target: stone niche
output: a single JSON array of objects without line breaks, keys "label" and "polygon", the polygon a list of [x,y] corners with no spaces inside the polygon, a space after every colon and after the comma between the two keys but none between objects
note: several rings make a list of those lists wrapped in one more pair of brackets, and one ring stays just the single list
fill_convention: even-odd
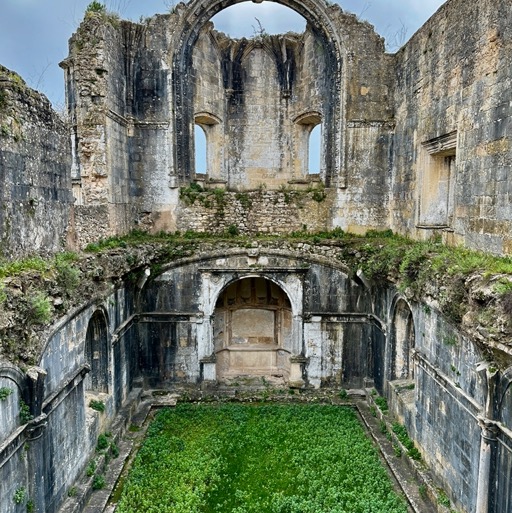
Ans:
[{"label": "stone niche", "polygon": [[290,302],[284,291],[274,283],[263,278],[253,277],[240,280],[229,285],[220,296],[216,304],[214,326],[215,351],[217,363],[217,379],[221,382],[227,382],[244,377],[259,377],[282,383],[288,382],[290,371],[290,346],[292,327],[292,314]]}]

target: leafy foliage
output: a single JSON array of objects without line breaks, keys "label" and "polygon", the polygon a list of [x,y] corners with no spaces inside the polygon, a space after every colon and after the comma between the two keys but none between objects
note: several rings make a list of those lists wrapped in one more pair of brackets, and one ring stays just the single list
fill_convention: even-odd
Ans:
[{"label": "leafy foliage", "polygon": [[385,415],[388,411],[388,403],[386,398],[381,396],[376,396],[374,399],[375,403]]},{"label": "leafy foliage", "polygon": [[25,488],[24,487],[20,487],[16,489],[16,490],[13,497],[13,501],[17,504],[21,504],[22,503],[26,500],[27,496],[27,492]]},{"label": "leafy foliage", "polygon": [[105,405],[104,401],[91,399],[89,403],[89,407],[93,408],[92,409],[101,413],[105,411]]},{"label": "leafy foliage", "polygon": [[181,404],[176,408],[161,411],[149,429],[147,438],[137,457],[124,489],[117,511],[121,513],[219,512],[228,513],[296,513],[376,511],[380,513],[406,513],[406,505],[395,493],[375,450],[351,409],[321,405],[276,405],[254,406],[229,404],[213,406]]},{"label": "leafy foliage", "polygon": [[5,400],[11,395],[13,391],[11,388],[7,387],[1,387],[0,390],[0,400]]},{"label": "leafy foliage", "polygon": [[106,6],[100,2],[96,0],[94,0],[87,6],[86,11],[86,13],[96,12],[101,13],[105,13],[106,11]]},{"label": "leafy foliage", "polygon": [[414,446],[414,442],[409,438],[406,428],[400,424],[396,422],[392,424],[392,429],[400,443],[407,449],[408,456],[415,460],[419,461],[421,458],[421,454],[418,449]]},{"label": "leafy foliage", "polygon": [[28,318],[32,323],[37,324],[44,324],[48,323],[51,319],[52,315],[52,306],[50,300],[44,292],[38,291],[31,296],[29,300],[28,313]]},{"label": "leafy foliage", "polygon": [[24,401],[20,399],[19,404],[19,414],[20,422],[22,425],[27,423],[31,421],[33,419],[33,415],[30,412],[30,408]]}]

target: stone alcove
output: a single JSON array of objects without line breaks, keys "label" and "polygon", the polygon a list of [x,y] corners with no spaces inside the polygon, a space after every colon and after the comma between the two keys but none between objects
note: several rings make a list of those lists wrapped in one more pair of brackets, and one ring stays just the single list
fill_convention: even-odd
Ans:
[{"label": "stone alcove", "polygon": [[214,326],[214,349],[216,358],[217,381],[224,382],[244,377],[259,377],[274,381],[287,382],[290,374],[290,364],[292,329],[292,311],[290,301],[285,292],[273,282],[262,277],[251,277],[238,280],[227,286],[218,298],[215,309]]}]

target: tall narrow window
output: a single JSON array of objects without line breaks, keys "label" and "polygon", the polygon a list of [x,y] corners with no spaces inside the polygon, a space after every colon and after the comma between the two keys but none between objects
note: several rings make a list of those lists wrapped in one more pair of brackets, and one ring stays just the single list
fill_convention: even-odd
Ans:
[{"label": "tall narrow window", "polygon": [[321,175],[323,165],[322,144],[322,117],[320,113],[316,111],[310,111],[299,116],[293,121],[298,125],[299,149],[299,153],[301,157],[301,165],[303,177],[307,178],[308,175]]},{"label": "tall narrow window", "polygon": [[196,173],[207,174],[208,170],[207,142],[206,134],[204,130],[200,125],[196,124],[195,129],[194,145],[195,149],[195,169]]},{"label": "tall narrow window", "polygon": [[309,135],[308,148],[308,174],[319,174],[321,170],[321,139],[322,125],[318,123],[312,130]]}]

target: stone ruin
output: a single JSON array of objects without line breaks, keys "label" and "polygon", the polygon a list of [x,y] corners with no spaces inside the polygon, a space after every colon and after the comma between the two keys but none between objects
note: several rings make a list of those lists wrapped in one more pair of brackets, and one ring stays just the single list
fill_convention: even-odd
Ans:
[{"label": "stone ruin", "polygon": [[[356,234],[387,230],[418,240],[441,239],[444,243],[503,256],[512,255],[512,11],[508,0],[448,0],[396,54],[385,53],[384,42],[369,24],[323,0],[279,0],[307,19],[305,32],[234,39],[216,31],[209,19],[238,0],[193,0],[139,23],[121,21],[107,13],[88,13],[69,43],[69,56],[61,64],[65,75],[68,122],[63,122],[43,96],[29,89],[18,75],[0,66],[0,255],[13,261],[37,254],[47,257],[65,249],[79,251],[99,240],[131,232],[231,233],[254,237],[251,243],[207,241],[166,254],[154,244],[84,258],[80,297],[54,299],[55,318],[38,332],[0,308],[0,389],[11,391],[0,402],[0,511],[19,513],[28,501],[41,513],[57,513],[94,453],[97,436],[135,409],[144,390],[172,390],[175,386],[232,387],[241,380],[264,379],[276,386],[304,390],[326,387],[374,388],[388,398],[392,412],[406,427],[432,472],[435,485],[444,490],[458,512],[512,513],[512,354],[510,313],[490,319],[494,329],[482,329],[481,305],[492,295],[493,278],[479,276],[465,283],[473,308],[455,322],[440,309],[444,286],[432,276],[432,293],[417,299],[391,281],[369,282],[357,267],[358,252],[348,258],[340,244],[289,240],[289,233],[340,230]],[[11,277],[3,286],[9,301],[21,300],[41,277],[29,276],[30,283]],[[319,166],[310,169],[311,133],[321,127]],[[204,164],[195,156],[199,129],[207,141]],[[91,397],[105,404],[103,414],[88,407]],[[19,489],[26,492],[25,504],[12,500]],[[20,404],[30,413],[19,424]],[[282,236],[267,240],[255,237],[262,234]],[[69,511],[82,511],[78,499]]]}]

